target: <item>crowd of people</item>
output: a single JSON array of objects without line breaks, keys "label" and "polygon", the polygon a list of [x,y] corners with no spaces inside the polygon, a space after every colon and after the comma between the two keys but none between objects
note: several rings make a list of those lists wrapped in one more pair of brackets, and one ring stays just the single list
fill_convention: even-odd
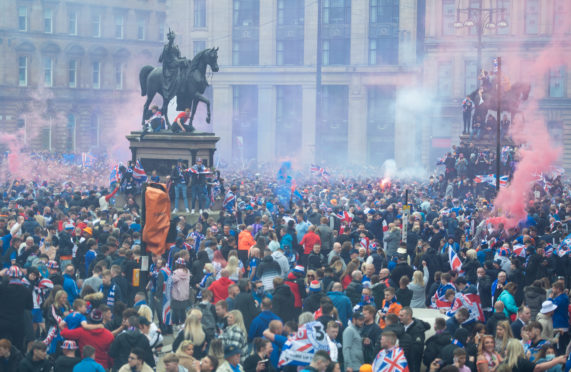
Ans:
[{"label": "crowd of people", "polygon": [[[141,210],[135,196],[129,196],[124,206],[111,200],[123,192],[84,184],[37,183],[24,179],[2,185],[0,273],[0,366],[3,371],[146,371],[154,370],[203,372],[328,371],[420,372],[423,367],[432,372],[568,371],[569,318],[570,244],[566,239],[571,221],[571,194],[559,177],[555,186],[529,195],[528,218],[516,226],[491,225],[487,220],[491,207],[490,198],[477,188],[456,194],[457,177],[473,178],[471,166],[464,170],[459,163],[479,153],[468,146],[454,150],[454,176],[447,172],[426,182],[404,182],[368,177],[355,178],[315,177],[296,179],[295,190],[285,204],[279,194],[280,186],[273,175],[227,171],[218,194],[207,207],[198,201],[198,215],[173,213],[172,234],[162,254],[147,256],[142,239]],[[202,168],[185,176],[179,163],[168,179],[175,209],[183,202],[187,213],[186,188],[197,184]],[[427,307],[440,314],[431,325],[414,315]]]}]

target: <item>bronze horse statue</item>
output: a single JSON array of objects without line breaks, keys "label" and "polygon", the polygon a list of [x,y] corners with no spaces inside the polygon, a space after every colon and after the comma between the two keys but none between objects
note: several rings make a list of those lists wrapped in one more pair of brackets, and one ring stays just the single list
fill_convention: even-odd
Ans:
[{"label": "bronze horse statue", "polygon": [[[501,96],[500,107],[501,111],[506,111],[510,112],[512,119],[519,110],[520,104],[528,99],[531,88],[530,83],[518,82],[512,85],[509,90],[503,92]],[[475,106],[474,116],[479,115],[484,120],[485,120],[489,110],[497,111],[498,99],[497,89],[491,87],[487,89],[479,88],[469,95]],[[480,89],[484,92],[480,94]]]},{"label": "bronze horse statue", "polygon": [[[190,108],[192,112],[189,125],[191,125],[199,102],[205,103],[207,107],[207,113],[206,122],[210,123],[211,114],[210,105],[210,101],[203,95],[209,84],[206,79],[206,68],[210,65],[212,72],[219,72],[218,60],[218,48],[210,48],[200,52],[192,59],[191,63],[181,63],[179,66],[178,82],[176,95],[177,99],[177,111],[183,111],[187,108]],[[164,115],[167,125],[170,126],[167,113],[168,105],[173,97],[165,97],[163,90],[163,67],[155,67],[147,65],[142,68],[139,75],[142,96],[147,96],[143,112],[143,124],[150,105],[156,93],[159,93],[163,98],[163,103],[161,113]]]}]

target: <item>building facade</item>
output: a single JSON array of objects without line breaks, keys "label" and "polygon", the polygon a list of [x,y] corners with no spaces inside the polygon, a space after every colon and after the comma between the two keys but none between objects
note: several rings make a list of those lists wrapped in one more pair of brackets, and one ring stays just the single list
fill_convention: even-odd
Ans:
[{"label": "building facade", "polygon": [[[420,138],[415,138],[416,114],[397,102],[403,90],[421,83],[417,59],[418,18],[423,19],[424,8],[418,9],[419,0],[215,0],[167,0],[167,24],[175,30],[182,54],[190,56],[206,47],[218,46],[220,71],[211,77],[211,96],[213,103],[213,130],[221,137],[217,154],[226,161],[241,159],[245,162],[255,158],[260,163],[289,158],[305,163],[318,162],[325,165],[335,162],[381,164],[388,159],[396,159],[402,165],[418,163],[421,158]],[[316,94],[321,80],[321,100]],[[318,33],[319,14],[321,12],[321,27]]]},{"label": "building facade", "polygon": [[[144,101],[140,96],[138,70],[144,64],[156,64],[165,38],[165,2],[160,0],[143,1],[135,0],[83,0],[79,1],[47,0],[12,0],[0,2],[0,67],[0,124],[4,133],[18,133],[25,145],[36,150],[70,152],[94,151],[105,146],[111,136],[118,136],[114,128],[120,125],[118,113],[125,112],[126,106],[139,101],[141,109]],[[138,123],[142,119],[138,116],[129,118]]]},{"label": "building facade", "polygon": [[[567,169],[571,169],[571,87],[568,81],[568,72],[571,65],[571,45],[569,38],[571,31],[571,3],[566,0],[426,0],[426,29],[424,71],[423,76],[426,89],[437,93],[436,104],[439,108],[438,113],[430,120],[439,125],[431,125],[425,148],[432,149],[428,157],[431,165],[457,141],[462,131],[461,103],[465,95],[476,89],[478,68],[477,39],[477,25],[469,27],[465,24],[469,14],[460,9],[504,9],[489,17],[490,12],[484,11],[484,31],[482,39],[481,60],[483,69],[491,70],[493,57],[501,56],[503,61],[503,74],[512,82],[522,81],[531,83],[531,97],[538,100],[539,112],[545,119],[554,144],[563,147],[562,165]],[[549,61],[551,65],[540,72],[530,71],[530,67],[546,48],[557,48],[557,52],[552,54],[559,57]],[[497,27],[502,19],[506,21],[508,27]],[[479,13],[475,10],[470,12],[474,20]]]}]

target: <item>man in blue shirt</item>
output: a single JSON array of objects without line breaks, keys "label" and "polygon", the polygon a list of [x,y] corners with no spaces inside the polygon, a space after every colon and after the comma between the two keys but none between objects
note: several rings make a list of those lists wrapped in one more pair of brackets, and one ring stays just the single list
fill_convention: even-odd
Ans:
[{"label": "man in blue shirt", "polygon": [[272,342],[272,352],[270,355],[270,362],[275,369],[277,369],[279,360],[280,354],[284,345],[288,338],[282,335],[283,329],[283,323],[279,320],[272,320],[269,325],[269,328],[263,332],[263,336]]},{"label": "man in blue shirt", "polygon": [[82,351],[83,359],[81,362],[74,366],[73,372],[105,372],[105,369],[98,363],[93,359],[95,354],[95,348],[89,345],[85,345]]},{"label": "man in blue shirt", "polygon": [[547,300],[551,300],[557,307],[552,317],[553,323],[553,328],[555,332],[560,332],[559,342],[558,344],[560,348],[559,352],[563,353],[570,337],[568,333],[569,327],[569,298],[565,290],[564,285],[560,280],[552,284],[552,290],[551,297]]},{"label": "man in blue shirt", "polygon": [[79,297],[79,291],[77,285],[73,276],[75,271],[74,266],[70,264],[65,267],[64,273],[63,277],[64,277],[63,289],[67,292],[68,296],[68,303],[73,305],[75,299]]}]

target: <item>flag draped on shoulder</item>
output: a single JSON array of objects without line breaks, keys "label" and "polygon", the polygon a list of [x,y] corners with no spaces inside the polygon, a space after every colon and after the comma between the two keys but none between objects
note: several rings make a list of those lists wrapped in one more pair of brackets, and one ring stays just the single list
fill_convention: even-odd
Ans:
[{"label": "flag draped on shoulder", "polygon": [[162,317],[163,323],[166,325],[172,325],[171,306],[171,298],[172,282],[172,278],[171,271],[165,267],[160,270],[164,272],[159,274],[164,275],[168,278],[165,283],[164,281],[163,288],[163,292]]},{"label": "flag draped on shoulder", "polygon": [[319,350],[323,350],[329,352],[329,342],[323,326],[321,322],[313,321],[300,326],[295,336],[289,338],[287,342],[285,343],[279,358],[278,367],[281,368],[284,366],[289,365],[302,366],[309,365],[315,352]]},{"label": "flag draped on shoulder", "polygon": [[387,350],[384,349],[379,352],[373,363],[372,368],[372,372],[409,372],[408,363],[404,354],[404,351],[399,347],[394,347]]}]

